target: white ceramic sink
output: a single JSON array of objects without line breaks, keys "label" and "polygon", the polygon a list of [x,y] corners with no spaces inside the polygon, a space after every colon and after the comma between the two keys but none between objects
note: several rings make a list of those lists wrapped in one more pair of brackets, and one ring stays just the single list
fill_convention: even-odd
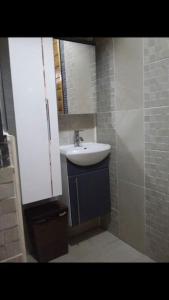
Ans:
[{"label": "white ceramic sink", "polygon": [[110,152],[111,147],[109,144],[95,143],[82,143],[82,146],[78,147],[76,147],[72,144],[63,146],[60,146],[60,150],[61,154],[66,156],[71,162],[77,165],[83,166],[87,166],[95,164],[101,161],[105,158],[107,157],[107,156]]}]

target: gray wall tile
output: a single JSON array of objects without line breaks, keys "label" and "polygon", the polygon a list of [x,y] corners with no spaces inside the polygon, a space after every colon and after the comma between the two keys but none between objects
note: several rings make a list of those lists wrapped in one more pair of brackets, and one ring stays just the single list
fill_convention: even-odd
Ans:
[{"label": "gray wall tile", "polygon": [[6,198],[13,197],[14,193],[14,187],[13,183],[3,183],[5,184],[0,184],[0,200]]},{"label": "gray wall tile", "polygon": [[105,38],[99,39],[100,38],[96,39],[96,69],[97,91],[97,112],[109,112],[115,110],[115,92],[114,71],[114,54],[113,47],[114,43],[112,38]]},{"label": "gray wall tile", "polygon": [[18,223],[17,217],[15,212],[10,213],[6,214],[5,214],[1,216],[0,221],[0,230],[2,230],[16,226]]},{"label": "gray wall tile", "polygon": [[96,124],[95,119],[95,115],[93,114],[86,114],[82,115],[67,115],[59,116],[58,120],[59,126],[59,135],[60,145],[72,144],[73,142],[74,130],[78,129],[83,130],[80,134],[83,138],[85,143],[86,142],[94,142],[95,140],[95,128]]},{"label": "gray wall tile", "polygon": [[98,113],[97,114],[97,122],[96,124],[98,129],[110,129],[115,127],[115,114],[116,113],[108,111],[110,112]]},{"label": "gray wall tile", "polygon": [[0,231],[0,247],[4,245],[5,244],[5,240],[4,231]]},{"label": "gray wall tile", "polygon": [[115,48],[114,46],[115,58],[115,67],[116,89],[116,100],[117,110],[136,109],[143,107],[143,38],[115,38],[114,40]]},{"label": "gray wall tile", "polygon": [[[98,38],[96,41],[96,67],[97,89],[97,142],[109,143],[112,146],[109,169],[110,169],[110,180],[111,202],[112,210],[110,216],[110,221],[109,230],[114,234],[119,235],[119,227],[121,223],[120,217],[119,196],[120,189],[119,184],[119,179],[123,178],[142,186],[144,185],[144,146],[143,123],[143,41],[142,39]],[[141,205],[144,206],[144,196],[142,193],[141,198]],[[138,248],[138,241],[133,239],[134,246]],[[137,219],[138,227],[143,225],[138,218]],[[140,240],[140,243],[144,249],[143,240]],[[144,213],[140,205],[141,214]],[[130,235],[127,242],[131,241]],[[126,218],[128,216],[126,209]],[[128,202],[131,200],[126,198]]]},{"label": "gray wall tile", "polygon": [[2,214],[5,214],[10,213],[16,211],[16,198],[14,197],[10,197],[12,198],[5,199],[0,201],[0,205]]},{"label": "gray wall tile", "polygon": [[145,38],[144,41],[144,60],[145,64],[146,64],[163,59],[168,58],[169,58],[169,38]]},{"label": "gray wall tile", "polygon": [[7,243],[19,240],[20,239],[19,232],[19,227],[17,226],[12,228],[11,228],[5,231],[4,233],[4,237],[5,243]]},{"label": "gray wall tile", "polygon": [[111,207],[111,211],[108,228],[113,234],[118,235],[119,233],[118,208],[117,183],[117,172],[116,165],[117,161],[116,144],[116,139],[115,120],[116,116],[115,111],[115,87],[114,64],[114,42],[112,38],[97,38],[96,41],[96,67],[97,89],[97,115],[96,119],[97,137],[97,142],[106,143],[111,145],[112,149],[111,149],[109,170],[110,178]]},{"label": "gray wall tile", "polygon": [[169,106],[169,92],[168,88],[169,84],[169,59],[166,59],[161,61],[146,65],[144,68],[144,104],[145,108],[150,107],[154,107]]},{"label": "gray wall tile", "polygon": [[21,244],[19,240],[18,241],[14,241],[10,243],[5,244],[5,246],[0,247],[0,260],[6,259],[12,257],[21,253],[22,251]]},{"label": "gray wall tile", "polygon": [[144,186],[144,144],[143,121],[143,110],[130,110],[126,111],[118,111],[116,114],[116,124],[117,144],[118,178],[136,184],[140,186]]},{"label": "gray wall tile", "polygon": [[5,183],[7,183],[13,181],[13,177],[14,171],[13,167],[8,167],[6,168],[0,168],[0,184]]},{"label": "gray wall tile", "polygon": [[[97,141],[102,143],[106,143],[110,144],[114,149],[116,146],[116,132],[114,128],[105,128],[101,127],[101,128],[102,129],[98,128],[98,124],[97,127]],[[100,119],[102,118],[100,114],[97,114],[97,121],[98,123],[96,124],[101,123]]]},{"label": "gray wall tile", "polygon": [[25,262],[24,259],[23,255],[21,254],[19,255],[15,255],[17,256],[13,258],[8,260],[8,262],[15,263],[20,263]]},{"label": "gray wall tile", "polygon": [[144,200],[143,202],[144,196],[144,187],[137,186],[123,181],[119,180],[119,218],[120,234],[120,238],[142,252],[144,252]]},{"label": "gray wall tile", "polygon": [[169,138],[169,93],[168,89],[169,83],[169,38],[146,38],[144,42],[144,103],[145,141],[145,186],[146,190],[145,197],[145,211],[146,233],[146,253],[155,260],[163,262],[169,260],[169,204]]},{"label": "gray wall tile", "polygon": [[110,217],[110,221],[108,229],[110,232],[116,236],[119,236],[119,214],[118,210],[112,209],[111,212]]}]

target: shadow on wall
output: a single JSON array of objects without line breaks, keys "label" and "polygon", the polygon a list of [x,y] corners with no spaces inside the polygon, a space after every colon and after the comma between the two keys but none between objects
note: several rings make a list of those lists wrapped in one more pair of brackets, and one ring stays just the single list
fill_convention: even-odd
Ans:
[{"label": "shadow on wall", "polygon": [[109,112],[114,110],[115,108],[115,96],[114,98],[115,91],[114,84],[115,86],[114,73],[114,62],[113,60],[114,54],[112,50],[113,48],[113,40],[111,39],[100,39],[99,42],[99,47],[97,47],[96,56],[96,70],[97,92],[97,111],[98,113],[103,112]]},{"label": "shadow on wall", "polygon": [[94,142],[95,140],[95,115],[93,114],[88,114],[84,115],[60,115],[58,119],[59,119],[59,131],[60,145],[73,144],[74,130],[80,129],[78,130],[83,130],[80,134],[83,138],[85,143],[86,142]]}]

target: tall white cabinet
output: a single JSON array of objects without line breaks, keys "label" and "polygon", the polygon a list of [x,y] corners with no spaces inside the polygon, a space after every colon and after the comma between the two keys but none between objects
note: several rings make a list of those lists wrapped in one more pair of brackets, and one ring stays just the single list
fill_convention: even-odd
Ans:
[{"label": "tall white cabinet", "polygon": [[22,199],[23,205],[55,196],[61,195],[62,191],[61,180],[61,169],[60,164],[59,141],[56,93],[54,64],[53,43],[52,38],[9,38],[8,43],[10,67],[15,118],[18,153]]}]

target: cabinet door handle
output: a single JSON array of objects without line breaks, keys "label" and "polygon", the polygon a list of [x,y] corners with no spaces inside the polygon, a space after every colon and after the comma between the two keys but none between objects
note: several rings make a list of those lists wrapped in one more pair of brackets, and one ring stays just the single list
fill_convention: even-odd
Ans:
[{"label": "cabinet door handle", "polygon": [[66,215],[66,212],[62,212],[64,213],[60,213],[59,216],[60,217]]},{"label": "cabinet door handle", "polygon": [[76,189],[77,201],[78,215],[78,219],[80,225],[80,212],[79,199],[79,195],[78,184],[78,180],[77,176],[75,180],[76,184]]},{"label": "cabinet door handle", "polygon": [[36,224],[42,224],[47,223],[48,220],[46,219],[40,219],[42,220],[37,220],[33,223]]},{"label": "cabinet door handle", "polygon": [[47,98],[46,100],[46,108],[47,116],[48,130],[49,139],[51,142],[51,134],[50,119],[50,115],[49,106],[49,102]]}]

